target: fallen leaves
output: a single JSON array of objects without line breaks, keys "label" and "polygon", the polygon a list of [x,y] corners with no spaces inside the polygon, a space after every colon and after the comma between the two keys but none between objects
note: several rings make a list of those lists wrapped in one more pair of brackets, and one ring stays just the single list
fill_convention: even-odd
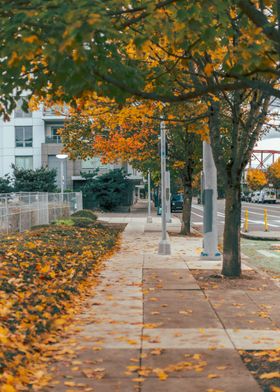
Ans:
[{"label": "fallen leaves", "polygon": [[[83,296],[96,281],[96,274],[101,265],[101,261],[110,253],[118,239],[118,231],[100,226],[89,228],[84,228],[60,226],[51,226],[28,232],[11,234],[0,238],[0,341],[1,346],[0,357],[1,371],[0,388],[1,392],[12,392],[23,389],[28,385],[33,387],[46,385],[50,377],[43,371],[48,358],[53,357],[59,359],[65,354],[52,352],[52,343],[56,342],[58,337],[69,323]],[[96,378],[103,377],[103,371],[95,369],[90,375]]]},{"label": "fallen leaves", "polygon": [[88,369],[83,369],[82,372],[87,378],[90,378],[100,380],[100,379],[104,378],[105,374],[105,368],[96,368],[94,369],[90,368],[86,368]]},{"label": "fallen leaves", "polygon": [[280,372],[271,372],[269,373],[265,373],[260,376],[260,379],[267,379],[280,378]]}]

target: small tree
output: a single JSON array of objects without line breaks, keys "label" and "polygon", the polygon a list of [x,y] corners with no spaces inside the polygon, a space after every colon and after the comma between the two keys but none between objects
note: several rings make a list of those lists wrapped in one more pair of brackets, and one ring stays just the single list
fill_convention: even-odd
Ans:
[{"label": "small tree", "polygon": [[28,170],[19,168],[14,165],[13,164],[14,187],[15,192],[55,192],[57,189],[55,181],[56,181],[56,170],[54,169],[50,170],[47,168],[42,167],[42,168],[34,170]]},{"label": "small tree", "polygon": [[270,183],[272,183],[275,188],[278,189],[280,188],[280,159],[279,159],[275,162],[268,168],[267,173],[268,179]]},{"label": "small tree", "polygon": [[6,174],[4,177],[0,178],[0,193],[9,193],[13,191],[13,187],[11,183],[11,179],[9,175]]},{"label": "small tree", "polygon": [[91,195],[95,199],[96,203],[101,209],[108,210],[112,210],[117,207],[123,204],[123,202],[126,198],[129,187],[130,182],[125,175],[122,169],[116,169],[102,175],[98,176],[98,171],[91,174],[87,174],[81,173],[83,177],[87,180],[86,184],[81,188],[82,192],[86,195]]},{"label": "small tree", "polygon": [[254,191],[257,190],[259,190],[264,187],[267,183],[267,178],[265,174],[262,170],[256,169],[249,169],[247,173],[247,183],[250,189]]}]

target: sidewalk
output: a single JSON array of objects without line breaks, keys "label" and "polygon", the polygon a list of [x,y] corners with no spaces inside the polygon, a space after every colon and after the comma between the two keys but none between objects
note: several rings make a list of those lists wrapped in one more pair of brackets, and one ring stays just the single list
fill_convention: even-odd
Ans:
[{"label": "sidewalk", "polygon": [[[194,392],[257,392],[262,390],[242,361],[238,350],[268,350],[280,347],[280,316],[279,289],[267,278],[259,276],[247,266],[245,270],[249,279],[237,280],[208,279],[209,274],[219,274],[221,262],[199,261],[201,239],[170,235],[172,256],[158,256],[157,252],[160,235],[160,218],[154,216],[152,224],[148,224],[143,216],[106,217],[107,221],[129,222],[122,236],[121,250],[106,262],[100,276],[100,282],[77,321],[77,331],[65,341],[50,370],[53,376],[52,386],[42,390],[49,391],[141,392],[175,392],[179,391]],[[175,233],[179,231],[179,221],[175,219],[169,227]]]}]

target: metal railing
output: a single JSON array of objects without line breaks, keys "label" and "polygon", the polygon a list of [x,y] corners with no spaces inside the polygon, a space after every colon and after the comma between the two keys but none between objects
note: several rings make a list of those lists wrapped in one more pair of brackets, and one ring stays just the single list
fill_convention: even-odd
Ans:
[{"label": "metal railing", "polygon": [[7,233],[17,231],[21,232],[37,225],[48,224],[55,220],[69,217],[73,212],[83,209],[82,200],[82,192],[63,193],[35,193],[16,193],[0,194],[0,233]]},{"label": "metal railing", "polygon": [[46,136],[45,141],[45,143],[49,144],[53,143],[54,144],[60,144],[62,143],[61,138],[61,137],[57,135],[58,136],[54,135],[56,136]]}]

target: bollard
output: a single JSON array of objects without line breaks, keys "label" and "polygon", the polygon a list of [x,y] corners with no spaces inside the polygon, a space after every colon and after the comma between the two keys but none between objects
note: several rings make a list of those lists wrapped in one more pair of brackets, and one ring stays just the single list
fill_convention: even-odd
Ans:
[{"label": "bollard", "polygon": [[244,232],[248,232],[248,209],[245,209],[245,215],[244,228]]},{"label": "bollard", "polygon": [[268,224],[267,213],[267,209],[264,209],[264,225],[266,233],[268,230]]}]

